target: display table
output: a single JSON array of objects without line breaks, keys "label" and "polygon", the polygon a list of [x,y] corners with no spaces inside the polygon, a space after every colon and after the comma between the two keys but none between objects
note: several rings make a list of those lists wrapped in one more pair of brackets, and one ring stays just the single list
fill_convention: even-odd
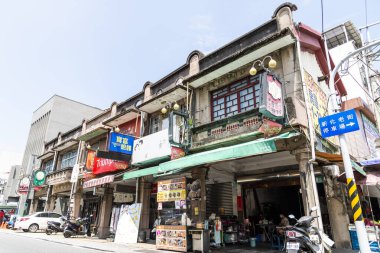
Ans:
[{"label": "display table", "polygon": [[210,244],[210,235],[209,230],[197,229],[189,229],[188,231],[192,236],[192,245],[193,251],[208,252],[209,252]]}]

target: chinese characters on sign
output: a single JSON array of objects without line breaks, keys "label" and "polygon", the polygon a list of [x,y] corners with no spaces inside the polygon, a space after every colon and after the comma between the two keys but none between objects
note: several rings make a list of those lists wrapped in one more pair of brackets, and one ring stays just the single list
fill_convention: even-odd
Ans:
[{"label": "chinese characters on sign", "polygon": [[112,172],[120,170],[124,170],[128,168],[128,163],[123,161],[118,161],[114,160],[95,157],[94,159],[93,174],[96,175],[104,173]]},{"label": "chinese characters on sign", "polygon": [[259,110],[262,114],[269,118],[274,119],[284,118],[284,109],[282,91],[282,86],[280,82],[273,76],[264,72],[262,79],[263,86],[262,87],[261,104]]},{"label": "chinese characters on sign", "polygon": [[350,132],[359,130],[359,125],[357,120],[356,113],[354,109],[350,109],[352,110],[345,111],[331,115],[325,117],[319,118],[319,123],[321,131],[322,137],[322,138],[326,138],[331,136],[340,135]]},{"label": "chinese characters on sign", "polygon": [[119,133],[113,132],[110,134],[109,151],[112,151],[127,154],[132,154],[133,150],[133,147],[134,137],[126,135],[121,134]]},{"label": "chinese characters on sign", "polygon": [[186,201],[186,178],[178,178],[176,179],[167,180],[163,181],[159,181],[158,183],[157,202],[166,202],[180,200]]}]

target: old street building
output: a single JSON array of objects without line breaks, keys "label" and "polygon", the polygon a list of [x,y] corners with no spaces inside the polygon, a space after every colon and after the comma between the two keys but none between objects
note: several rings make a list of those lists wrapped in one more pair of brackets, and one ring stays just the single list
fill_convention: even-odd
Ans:
[{"label": "old street building", "polygon": [[[278,224],[280,214],[300,216],[308,213],[314,205],[320,207],[320,218],[316,224],[334,239],[337,247],[350,247],[350,237],[347,229],[349,222],[344,191],[336,180],[341,160],[336,138],[322,139],[318,125],[318,118],[326,115],[329,95],[327,84],[328,65],[320,33],[301,23],[294,24],[293,16],[296,6],[288,3],[277,8],[269,21],[207,55],[199,51],[191,52],[183,65],[154,83],[146,82],[139,93],[120,103],[114,103],[100,114],[47,142],[43,153],[39,158],[41,162],[40,170],[46,172],[46,180],[35,195],[33,211],[38,210],[43,196],[47,196],[45,209],[76,217],[92,215],[92,230],[102,239],[114,233],[116,242],[137,242],[137,234],[155,239],[157,248],[187,251],[187,234],[200,233],[186,225],[202,228],[205,220],[209,219],[213,243],[217,243],[217,224],[223,224],[224,240],[233,243],[240,238],[254,236],[253,226],[238,234],[243,222],[257,224],[263,219]],[[341,79],[336,78],[336,86],[339,96],[347,96],[347,91]],[[176,231],[177,240],[165,235],[167,231]],[[256,233],[263,234],[265,228],[258,226]],[[126,214],[130,219],[123,219]]]}]

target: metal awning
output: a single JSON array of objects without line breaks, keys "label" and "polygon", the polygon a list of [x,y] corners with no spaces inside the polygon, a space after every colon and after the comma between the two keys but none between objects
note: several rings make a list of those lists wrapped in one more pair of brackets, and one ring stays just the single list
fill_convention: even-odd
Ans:
[{"label": "metal awning", "polygon": [[[219,77],[253,62],[255,60],[265,56],[272,53],[277,50],[292,44],[295,42],[295,38],[289,34],[281,38],[275,40],[245,55],[212,71],[207,71],[207,69],[197,74],[197,76],[189,78],[190,80],[189,85],[194,88],[197,88]],[[209,73],[202,74],[202,72],[207,72]]]},{"label": "metal awning", "polygon": [[80,141],[72,138],[69,139],[61,143],[52,149],[55,151],[61,151],[72,146],[73,145],[78,143]]},{"label": "metal awning", "polygon": [[125,173],[123,177],[124,180],[128,179],[157,174],[170,174],[175,173],[180,170],[192,167],[230,160],[253,156],[263,154],[272,153],[277,151],[275,141],[281,139],[287,139],[298,135],[298,133],[292,132],[287,132],[271,138],[266,139],[262,138],[257,140],[240,144],[198,153],[190,155],[174,160],[159,164],[160,165],[149,168]]},{"label": "metal awning", "polygon": [[182,85],[178,85],[166,91],[163,91],[161,94],[154,96],[147,101],[141,104],[138,108],[140,110],[148,113],[152,113],[160,110],[168,103],[172,103],[180,100],[186,97],[187,93],[187,88]]},{"label": "metal awning", "polygon": [[104,177],[92,179],[83,183],[83,188],[88,188],[93,187],[104,184],[113,182],[115,176],[113,175],[108,175],[106,176],[102,176]]},{"label": "metal awning", "polygon": [[103,121],[103,124],[112,127],[116,127],[122,125],[122,124],[130,121],[137,118],[139,115],[139,111],[135,109],[131,108],[121,112],[115,116],[110,118]]},{"label": "metal awning", "polygon": [[79,137],[78,136],[78,140],[85,141],[87,141],[96,137],[103,134],[108,132],[108,128],[102,127],[98,127],[84,134]]},{"label": "metal awning", "polygon": [[[316,159],[327,165],[335,164],[336,165],[342,167],[343,165],[343,160],[342,155],[338,154],[334,154],[323,152],[316,152]],[[354,169],[358,172],[364,176],[366,176],[366,173],[362,167],[352,160],[351,159],[351,164]]]},{"label": "metal awning", "polygon": [[40,160],[45,160],[45,159],[50,157],[53,156],[54,156],[54,151],[50,150],[41,155],[36,158]]}]

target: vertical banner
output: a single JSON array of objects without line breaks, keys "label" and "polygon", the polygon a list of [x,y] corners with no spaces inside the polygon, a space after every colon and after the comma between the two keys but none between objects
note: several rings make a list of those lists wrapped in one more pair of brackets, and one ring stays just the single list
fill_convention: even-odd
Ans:
[{"label": "vertical banner", "polygon": [[121,207],[121,211],[116,233],[115,236],[115,243],[129,244],[130,243],[137,243],[141,213],[141,203],[137,203],[130,205],[124,205]]}]

